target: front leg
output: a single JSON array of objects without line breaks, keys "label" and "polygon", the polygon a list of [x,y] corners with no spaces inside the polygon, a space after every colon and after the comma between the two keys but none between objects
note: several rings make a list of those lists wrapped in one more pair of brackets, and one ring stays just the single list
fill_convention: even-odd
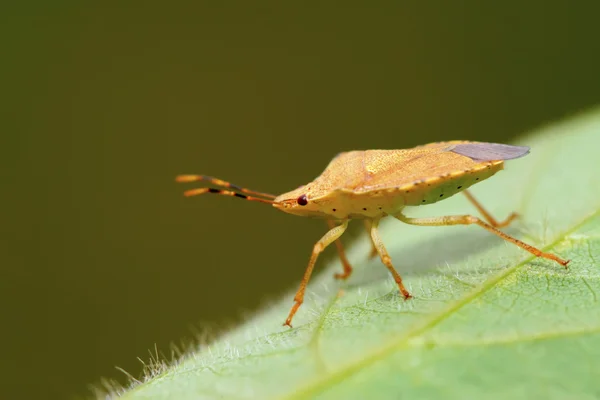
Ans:
[{"label": "front leg", "polygon": [[364,219],[364,226],[371,240],[371,250],[369,254],[369,259],[373,258],[378,255],[378,251],[377,248],[373,242],[371,238],[371,235],[372,221],[368,219]]},{"label": "front leg", "polygon": [[319,254],[329,245],[340,237],[345,231],[348,225],[348,220],[344,220],[342,224],[331,229],[314,245],[313,251],[299,288],[294,298],[295,303],[294,303],[284,324],[292,328],[291,324],[293,317],[303,302],[306,287],[310,278]]}]

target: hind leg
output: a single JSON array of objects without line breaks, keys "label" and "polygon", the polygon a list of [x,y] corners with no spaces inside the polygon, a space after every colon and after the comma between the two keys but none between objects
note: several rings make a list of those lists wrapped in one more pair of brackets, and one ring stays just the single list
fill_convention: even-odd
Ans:
[{"label": "hind leg", "polygon": [[520,216],[517,213],[513,212],[503,221],[498,222],[475,198],[468,190],[464,190],[463,192],[467,198],[477,209],[484,218],[492,227],[497,228],[502,228],[507,226],[514,220]]}]

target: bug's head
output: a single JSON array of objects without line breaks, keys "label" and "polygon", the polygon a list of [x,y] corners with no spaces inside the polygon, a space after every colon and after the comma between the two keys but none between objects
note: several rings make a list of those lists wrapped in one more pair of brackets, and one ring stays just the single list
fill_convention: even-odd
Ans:
[{"label": "bug's head", "polygon": [[322,211],[322,205],[314,201],[311,197],[310,189],[309,191],[306,186],[302,186],[294,190],[280,195],[274,199],[273,206],[287,213],[302,216],[313,216],[317,217],[326,215]]}]

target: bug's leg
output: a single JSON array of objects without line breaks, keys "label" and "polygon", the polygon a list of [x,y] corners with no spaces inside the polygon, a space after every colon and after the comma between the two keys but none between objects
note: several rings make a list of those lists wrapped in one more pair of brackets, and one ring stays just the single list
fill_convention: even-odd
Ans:
[{"label": "bug's leg", "polygon": [[370,234],[372,242],[375,247],[377,252],[380,256],[382,262],[388,269],[392,275],[400,291],[405,299],[411,298],[412,296],[404,286],[401,276],[398,273],[393,266],[391,259],[379,235],[378,231],[379,219],[376,219],[371,222],[371,227]]},{"label": "bug's leg", "polygon": [[495,228],[502,228],[507,226],[514,220],[520,216],[517,213],[513,212],[503,221],[498,222],[475,198],[468,190],[464,190],[463,192],[469,201],[473,204],[488,223]]},{"label": "bug's leg", "polygon": [[424,218],[410,218],[401,213],[394,216],[401,221],[411,225],[428,226],[464,225],[476,224],[487,230],[527,251],[536,256],[552,260],[557,262],[566,268],[570,260],[565,260],[553,254],[543,252],[537,248],[521,241],[511,236],[484,222],[478,218],[470,215],[464,215],[448,216]]},{"label": "bug's leg", "polygon": [[[341,239],[335,239],[335,243],[338,254],[343,266],[343,273],[334,273],[334,278],[344,280],[348,278],[351,274],[353,269],[348,260],[345,254],[345,251]],[[327,220],[327,223],[330,230],[336,227],[334,220]]]},{"label": "bug's leg", "polygon": [[[368,235],[371,237],[371,228],[372,224],[370,219],[364,219],[364,225]],[[369,258],[374,258],[378,253],[377,249],[371,238],[372,247],[371,250],[369,254]]]},{"label": "bug's leg", "polygon": [[319,254],[330,244],[339,238],[347,228],[348,224],[348,220],[344,220],[342,224],[334,227],[330,230],[315,244],[308,264],[298,290],[294,298],[294,303],[284,324],[292,328],[291,322],[295,314],[303,302],[306,287],[310,278],[315,264]]}]

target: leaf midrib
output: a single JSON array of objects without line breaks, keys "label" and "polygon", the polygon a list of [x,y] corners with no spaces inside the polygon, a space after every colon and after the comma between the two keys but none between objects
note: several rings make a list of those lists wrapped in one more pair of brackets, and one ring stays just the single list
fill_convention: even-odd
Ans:
[{"label": "leaf midrib", "polygon": [[[366,356],[338,368],[321,379],[311,382],[303,388],[297,388],[291,395],[281,397],[280,399],[292,400],[306,398],[325,387],[330,387],[354,374],[369,365],[380,360],[392,351],[408,346],[409,340],[422,334],[433,328],[465,306],[484,294],[525,265],[538,257],[531,256],[491,277],[482,284],[445,308],[405,334],[386,344],[369,352]],[[543,251],[554,247],[591,220],[600,216],[600,207],[596,207],[596,211],[585,217],[578,223],[558,236],[554,241],[542,248]],[[320,324],[314,332],[321,332]],[[318,321],[321,325],[324,320]]]}]

